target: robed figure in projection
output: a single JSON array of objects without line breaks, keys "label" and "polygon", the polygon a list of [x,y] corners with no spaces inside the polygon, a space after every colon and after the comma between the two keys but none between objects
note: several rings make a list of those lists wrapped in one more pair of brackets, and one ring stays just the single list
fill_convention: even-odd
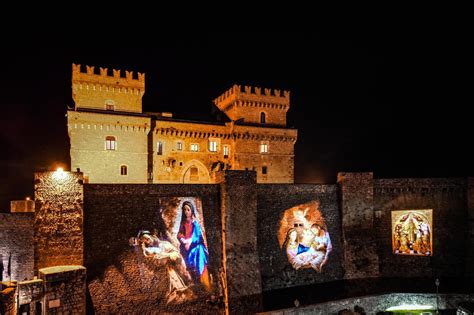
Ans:
[{"label": "robed figure in projection", "polygon": [[210,290],[210,284],[208,271],[207,267],[208,263],[208,251],[206,246],[204,240],[200,224],[196,218],[195,207],[190,201],[184,201],[182,205],[182,213],[179,231],[177,236],[180,243],[180,251],[185,260],[187,268],[191,275],[195,283],[202,283],[206,289]]},{"label": "robed figure in projection", "polygon": [[192,292],[188,288],[184,279],[190,280],[190,276],[186,269],[185,262],[177,248],[169,242],[161,240],[154,234],[146,230],[143,230],[138,233],[137,239],[130,241],[136,244],[131,244],[139,247],[144,257],[151,261],[155,262],[158,268],[163,267],[166,269],[169,279],[169,290],[166,296],[166,302],[170,303],[171,301],[180,303],[188,299],[192,296]]}]

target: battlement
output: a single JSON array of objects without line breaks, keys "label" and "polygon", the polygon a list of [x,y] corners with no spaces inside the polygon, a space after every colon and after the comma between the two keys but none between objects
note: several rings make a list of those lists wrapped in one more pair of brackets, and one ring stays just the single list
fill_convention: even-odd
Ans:
[{"label": "battlement", "polygon": [[80,64],[72,64],[72,81],[73,85],[78,84],[82,86],[84,84],[86,87],[99,85],[100,86],[111,86],[129,89],[135,89],[144,92],[145,88],[145,74],[138,72],[135,79],[133,71],[125,71],[125,77],[122,77],[121,70],[112,69],[112,75],[109,75],[108,68],[99,67],[99,73],[97,74],[94,66],[90,66],[86,65],[86,71],[82,73]]},{"label": "battlement", "polygon": [[237,101],[249,102],[250,104],[255,103],[259,104],[260,106],[271,105],[282,105],[285,107],[289,106],[290,100],[290,91],[283,91],[276,89],[263,88],[264,92],[262,95],[262,88],[258,87],[244,86],[243,92],[241,85],[235,84],[228,90],[214,100],[214,104],[222,110],[226,110],[228,106]]}]

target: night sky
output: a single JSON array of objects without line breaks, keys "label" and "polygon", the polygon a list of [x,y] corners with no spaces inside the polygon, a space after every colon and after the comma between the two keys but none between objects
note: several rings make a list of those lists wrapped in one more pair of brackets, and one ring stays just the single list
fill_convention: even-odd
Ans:
[{"label": "night sky", "polygon": [[387,40],[352,37],[335,40],[313,34],[293,33],[214,33],[205,35],[158,36],[147,42],[125,38],[123,43],[90,44],[85,41],[40,41],[11,46],[3,51],[0,92],[1,114],[0,211],[8,211],[9,201],[33,195],[33,172],[52,169],[59,162],[69,167],[69,147],[66,124],[66,105],[73,105],[71,94],[71,63],[77,63],[146,73],[146,92],[142,102],[144,111],[170,111],[178,118],[212,121],[212,100],[235,83],[239,84],[291,90],[291,106],[287,116],[288,126],[297,128],[299,134],[295,149],[295,183],[335,183],[338,171],[373,171],[376,178],[395,177],[459,177],[474,176],[474,170],[468,153],[471,135],[466,107],[473,102],[465,100],[468,81],[464,80],[465,63],[455,43],[439,39],[426,39],[414,35]]}]

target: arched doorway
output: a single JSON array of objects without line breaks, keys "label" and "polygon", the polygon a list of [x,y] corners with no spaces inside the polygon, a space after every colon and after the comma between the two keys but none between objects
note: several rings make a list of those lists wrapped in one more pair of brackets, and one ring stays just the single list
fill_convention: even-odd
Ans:
[{"label": "arched doorway", "polygon": [[187,184],[193,184],[210,183],[210,177],[209,172],[205,165],[201,162],[197,160],[191,160],[184,165],[183,170],[184,170],[181,175],[181,182]]}]

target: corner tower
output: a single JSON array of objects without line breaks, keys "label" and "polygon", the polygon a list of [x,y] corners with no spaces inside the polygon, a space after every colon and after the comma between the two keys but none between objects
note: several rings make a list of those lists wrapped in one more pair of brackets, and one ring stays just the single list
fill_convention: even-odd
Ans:
[{"label": "corner tower", "polygon": [[93,66],[86,66],[86,72],[81,72],[81,64],[72,64],[72,93],[75,104],[75,108],[85,108],[103,110],[111,110],[123,112],[131,112],[142,113],[142,100],[145,90],[145,74],[138,72],[138,77],[135,79],[132,71],[125,71],[125,77],[121,77],[121,71],[113,69],[113,75],[109,76],[107,68],[100,67],[100,71],[97,75]]},{"label": "corner tower", "polygon": [[223,94],[214,100],[214,104],[233,121],[241,120],[242,124],[257,124],[282,127],[286,127],[286,114],[289,109],[290,103],[290,91],[272,90],[265,87],[263,95],[260,87],[245,86],[243,92],[240,85],[235,85]]}]

